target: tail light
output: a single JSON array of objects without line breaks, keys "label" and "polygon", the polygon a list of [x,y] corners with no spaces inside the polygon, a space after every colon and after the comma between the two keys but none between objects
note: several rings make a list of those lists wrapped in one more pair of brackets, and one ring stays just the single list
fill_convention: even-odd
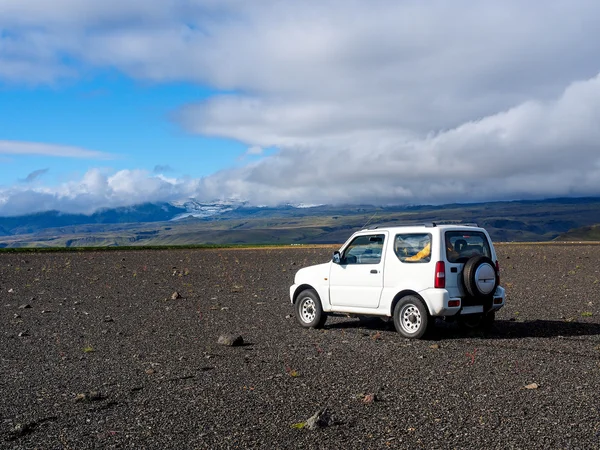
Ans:
[{"label": "tail light", "polygon": [[434,287],[437,288],[445,288],[445,264],[443,261],[439,261],[436,263],[435,270]]},{"label": "tail light", "polygon": [[500,283],[500,268],[498,260],[496,260],[495,264],[497,276],[498,282],[498,286]]}]

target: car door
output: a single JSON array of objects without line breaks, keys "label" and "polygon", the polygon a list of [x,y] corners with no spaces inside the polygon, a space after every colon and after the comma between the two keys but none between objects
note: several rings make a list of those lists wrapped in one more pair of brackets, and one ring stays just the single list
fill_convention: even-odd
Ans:
[{"label": "car door", "polygon": [[360,235],[354,238],[344,250],[339,264],[332,264],[330,274],[330,300],[332,305],[371,308],[377,308],[383,287],[383,277],[384,253],[386,241],[386,233],[379,233]]}]

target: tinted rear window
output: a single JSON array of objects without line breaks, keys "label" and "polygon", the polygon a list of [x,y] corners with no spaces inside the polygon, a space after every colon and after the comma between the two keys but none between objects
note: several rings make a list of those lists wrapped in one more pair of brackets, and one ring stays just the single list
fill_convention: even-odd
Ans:
[{"label": "tinted rear window", "polygon": [[431,259],[431,234],[419,234],[414,233],[410,234],[397,234],[394,241],[394,251],[401,262],[408,263],[428,263]]},{"label": "tinted rear window", "polygon": [[460,263],[464,262],[473,256],[481,255],[491,257],[491,253],[489,244],[486,235],[481,232],[449,231],[445,233],[446,245],[446,256],[448,261],[454,263],[456,262]]}]

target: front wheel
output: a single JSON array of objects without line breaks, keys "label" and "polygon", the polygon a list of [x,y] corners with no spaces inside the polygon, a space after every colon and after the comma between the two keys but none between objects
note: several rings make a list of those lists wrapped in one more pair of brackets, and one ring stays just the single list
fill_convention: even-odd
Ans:
[{"label": "front wheel", "polygon": [[415,296],[409,295],[401,299],[395,306],[393,317],[396,330],[403,336],[407,338],[417,339],[421,339],[425,334],[429,325],[429,315],[427,309],[422,300]]},{"label": "front wheel", "polygon": [[320,300],[316,292],[312,289],[308,289],[301,292],[298,296],[295,305],[295,311],[296,317],[300,325],[306,328],[321,328],[325,324],[327,317],[325,313],[323,312]]}]

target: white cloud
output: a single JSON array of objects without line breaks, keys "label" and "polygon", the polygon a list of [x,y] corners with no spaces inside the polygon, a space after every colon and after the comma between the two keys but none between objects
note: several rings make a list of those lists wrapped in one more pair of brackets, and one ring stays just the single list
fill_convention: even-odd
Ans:
[{"label": "white cloud", "polygon": [[71,146],[49,144],[45,143],[27,142],[0,140],[0,154],[27,155],[50,156],[76,158],[98,159],[105,160],[114,158],[114,156],[108,153]]},{"label": "white cloud", "polygon": [[[192,133],[234,139],[248,146],[247,154],[260,154],[260,148],[278,149],[259,160],[197,180],[156,177],[135,170],[107,176],[90,173],[89,180],[44,193],[64,207],[123,204],[134,201],[190,196],[207,199],[235,196],[262,204],[292,201],[309,203],[360,202],[416,203],[600,194],[599,132],[600,114],[600,3],[595,0],[550,0],[544,3],[509,0],[500,2],[459,0],[450,2],[328,0],[239,2],[234,0],[140,2],[135,0],[95,2],[72,0],[18,2],[0,0],[0,80],[7,82],[51,83],[96,68],[113,67],[137,79],[156,82],[188,81],[226,92],[195,104],[183,105],[178,114],[179,124]],[[19,191],[20,196],[34,191]]]},{"label": "white cloud", "polygon": [[169,201],[193,196],[197,184],[197,180],[174,180],[159,176],[153,176],[148,172],[140,170],[122,170],[112,174],[108,174],[98,169],[91,169],[79,180],[70,181],[54,187],[28,186],[16,186],[5,189],[0,189],[0,216],[9,216],[51,210],[57,210],[70,213],[82,213],[89,214],[101,208],[125,206],[148,202]]},{"label": "white cloud", "polygon": [[249,147],[246,152],[246,155],[261,155],[264,153],[264,149],[262,147],[256,146],[251,146],[253,147]]}]

